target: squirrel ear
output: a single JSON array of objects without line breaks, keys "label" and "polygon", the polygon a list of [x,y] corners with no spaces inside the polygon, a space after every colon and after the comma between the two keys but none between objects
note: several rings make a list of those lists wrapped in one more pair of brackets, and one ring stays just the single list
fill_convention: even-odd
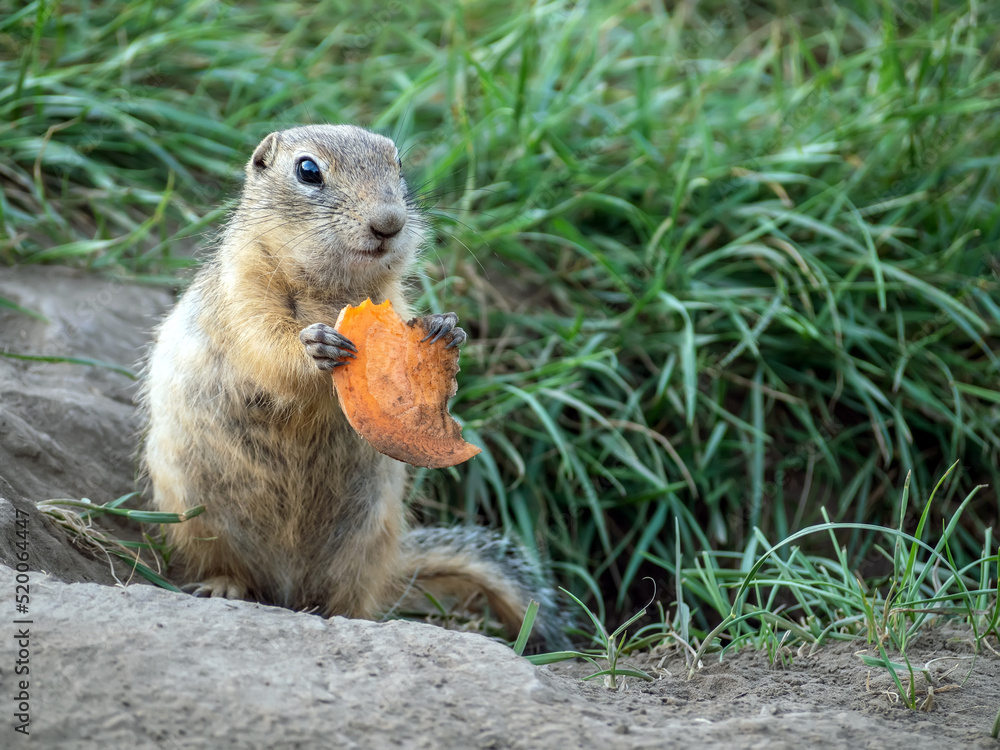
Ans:
[{"label": "squirrel ear", "polygon": [[247,167],[247,172],[251,177],[255,172],[259,172],[269,167],[273,159],[278,143],[278,133],[271,133],[262,140],[255,150]]}]

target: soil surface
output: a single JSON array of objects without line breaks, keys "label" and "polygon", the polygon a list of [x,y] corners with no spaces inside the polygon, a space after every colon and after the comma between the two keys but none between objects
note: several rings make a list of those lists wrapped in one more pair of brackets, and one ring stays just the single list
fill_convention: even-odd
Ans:
[{"label": "soil surface", "polygon": [[[655,677],[652,683],[626,677],[614,691],[600,680],[582,681],[592,668],[580,662],[537,668],[488,638],[406,621],[379,623],[321,617],[245,602],[198,599],[145,585],[122,585],[129,571],[83,555],[33,505],[53,497],[89,497],[101,503],[133,489],[136,433],[132,380],[106,368],[0,359],[0,623],[0,690],[6,704],[0,746],[54,748],[127,747],[590,748],[724,747],[729,748],[1000,748],[988,732],[1000,705],[1000,659],[988,651],[976,655],[966,631],[928,629],[910,646],[910,662],[929,668],[916,684],[926,712],[903,707],[887,673],[864,666],[856,654],[867,647],[863,641],[786,655],[785,666],[772,666],[765,654],[746,651],[708,660],[690,679],[682,652],[657,650],[628,660]],[[0,297],[42,313],[46,322],[0,307],[0,349],[24,354],[82,357],[133,367],[156,317],[171,303],[167,293],[54,269],[0,269]],[[27,612],[16,612],[18,545],[26,536],[29,569]],[[19,703],[25,703],[28,736],[15,732]]]}]

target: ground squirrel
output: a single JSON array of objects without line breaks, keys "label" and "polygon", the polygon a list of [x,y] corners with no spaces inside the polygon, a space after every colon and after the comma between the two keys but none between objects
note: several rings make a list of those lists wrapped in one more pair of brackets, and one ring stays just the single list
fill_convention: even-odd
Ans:
[{"label": "ground squirrel", "polygon": [[[560,640],[551,593],[516,545],[481,529],[407,529],[403,502],[407,467],[375,451],[351,429],[337,402],[328,371],[352,358],[353,344],[332,328],[344,305],[388,299],[404,318],[408,316],[402,283],[425,236],[426,225],[403,178],[399,153],[392,140],[355,126],[308,126],[272,133],[259,144],[248,163],[241,200],[224,229],[217,249],[159,328],[145,366],[140,400],[147,422],[142,456],[157,509],[176,513],[204,503],[205,514],[165,528],[191,582],[186,589],[198,595],[243,598],[331,615],[373,618],[388,610],[412,581],[443,587],[459,597],[482,593],[510,633],[517,630],[529,597],[543,598],[543,638]],[[454,313],[421,317],[430,346],[459,345],[466,339]]]}]

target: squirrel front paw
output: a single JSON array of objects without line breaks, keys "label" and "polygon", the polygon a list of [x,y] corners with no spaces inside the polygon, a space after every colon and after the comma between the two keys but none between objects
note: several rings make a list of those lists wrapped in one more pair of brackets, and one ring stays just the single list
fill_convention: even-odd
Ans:
[{"label": "squirrel front paw", "polygon": [[355,358],[357,350],[352,342],[329,325],[322,323],[315,323],[301,330],[299,338],[305,347],[306,351],[314,360],[319,369],[325,371],[331,371],[336,367],[347,364],[350,359]]},{"label": "squirrel front paw", "polygon": [[467,335],[463,328],[457,327],[458,319],[457,313],[451,312],[441,314],[434,314],[410,320],[407,325],[412,326],[418,324],[427,332],[421,342],[434,343],[441,339],[446,339],[448,342],[444,348],[458,347],[465,343]]}]

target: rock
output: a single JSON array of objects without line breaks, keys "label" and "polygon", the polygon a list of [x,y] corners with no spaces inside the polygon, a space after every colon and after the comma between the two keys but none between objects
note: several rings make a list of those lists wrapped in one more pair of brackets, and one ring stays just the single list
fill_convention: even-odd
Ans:
[{"label": "rock", "polygon": [[91,582],[113,585],[119,580],[128,580],[128,572],[121,563],[113,564],[108,560],[99,560],[83,554],[69,542],[69,538],[38,510],[34,504],[13,496],[8,492],[6,497],[0,496],[0,564],[21,570],[44,571],[66,582]]},{"label": "rock", "polygon": [[[36,502],[50,498],[89,498],[101,504],[135,489],[135,452],[138,430],[133,402],[136,381],[110,369],[63,363],[25,362],[0,356],[0,473],[16,494]],[[130,285],[62,268],[22,267],[0,269],[0,297],[46,316],[46,322],[0,306],[0,350],[25,355],[86,358],[134,369],[149,339],[149,331],[171,302],[171,295],[164,290]]]},{"label": "rock", "polygon": [[[400,621],[384,623],[321,617],[246,602],[196,598],[148,586],[116,588],[91,584],[67,584],[33,573],[30,605],[31,737],[44,748],[121,747],[146,744],[188,748],[329,747],[473,748],[497,743],[501,747],[576,747],[598,742],[608,748],[625,747],[604,721],[583,716],[563,682],[516,656],[509,648],[479,635],[447,631],[430,625]],[[13,591],[13,571],[0,566],[0,591]],[[14,661],[9,632],[0,653],[4,668]],[[549,719],[566,714],[558,723]]]},{"label": "rock", "polygon": [[[135,456],[139,427],[132,401],[136,382],[126,375],[108,368],[66,363],[32,362],[0,357],[0,563],[14,565],[15,507],[25,516],[31,542],[28,566],[33,570],[47,571],[66,581],[90,581],[110,584],[130,578],[127,566],[104,557],[96,560],[70,544],[66,536],[36,509],[35,503],[54,498],[89,498],[100,504],[135,490],[136,465]],[[0,297],[44,316],[44,321],[5,307],[0,307],[0,350],[21,355],[84,358],[134,370],[148,342],[151,328],[171,303],[172,295],[164,290],[131,285],[62,267],[0,268]],[[116,536],[137,539],[140,533],[133,524],[114,526]]]}]

